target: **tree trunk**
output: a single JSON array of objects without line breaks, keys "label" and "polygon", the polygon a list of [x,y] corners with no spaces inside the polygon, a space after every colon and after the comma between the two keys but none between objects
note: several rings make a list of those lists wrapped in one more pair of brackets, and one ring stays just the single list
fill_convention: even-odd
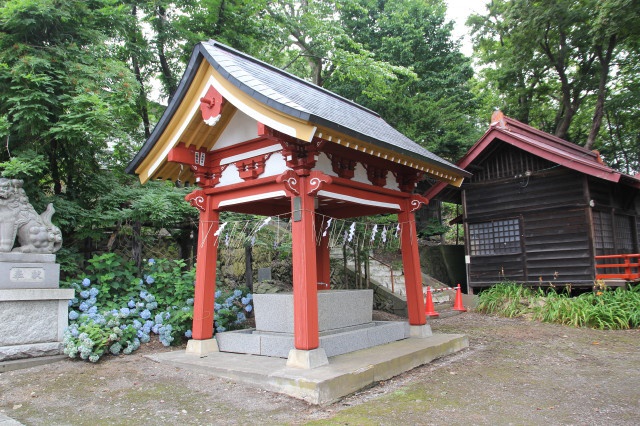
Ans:
[{"label": "tree trunk", "polygon": [[[130,55],[135,76],[140,86],[139,93],[139,97],[137,103],[138,110],[143,122],[144,132],[147,139],[150,137],[150,125],[146,92],[144,87],[144,83],[138,58],[133,49]],[[130,37],[132,43],[135,47],[139,41],[138,37],[137,28],[132,30]],[[132,15],[137,22],[137,8],[134,4],[132,7]]]},{"label": "tree trunk", "polygon": [[166,54],[166,49],[165,42],[167,38],[166,31],[167,25],[166,9],[161,6],[157,6],[157,23],[156,28],[157,34],[156,43],[156,47],[158,51],[158,57],[160,62],[162,79],[165,85],[165,87],[169,95],[169,101],[170,101],[177,88],[177,83],[169,64]]},{"label": "tree trunk", "polygon": [[250,243],[245,243],[245,281],[246,285],[249,290],[249,292],[253,293],[253,266],[252,251],[252,247]]},{"label": "tree trunk", "polygon": [[142,253],[141,232],[141,221],[137,220],[133,222],[132,229],[132,234],[133,238],[132,245],[132,257],[135,264],[138,270],[142,270]]},{"label": "tree trunk", "polygon": [[601,66],[600,69],[600,76],[598,89],[598,93],[591,129],[584,148],[591,149],[595,142],[599,133],[604,113],[604,106],[606,98],[606,84],[607,84],[613,50],[616,44],[616,35],[612,35],[609,39],[609,41],[606,52],[603,52],[602,46],[596,46],[596,52]]}]

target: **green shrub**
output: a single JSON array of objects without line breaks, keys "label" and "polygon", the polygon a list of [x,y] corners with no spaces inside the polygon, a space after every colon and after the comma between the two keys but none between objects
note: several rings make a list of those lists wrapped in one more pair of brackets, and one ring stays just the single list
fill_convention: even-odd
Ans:
[{"label": "green shrub", "polygon": [[530,288],[514,283],[502,283],[482,292],[479,296],[477,311],[511,317],[530,315],[534,319],[545,322],[550,322],[568,325],[576,327],[587,327],[599,329],[627,329],[640,327],[640,285],[628,289],[618,288],[614,290],[603,288],[591,293],[585,293],[572,298],[568,293],[559,293],[552,289],[546,294],[540,289],[536,291]]},{"label": "green shrub", "polygon": [[[156,260],[151,259],[146,263],[141,279],[133,263],[125,260],[112,252],[91,258],[86,274],[79,274],[77,279],[65,281],[61,286],[75,289],[75,297],[69,303],[69,325],[64,334],[64,352],[73,358],[78,357],[95,362],[106,354],[130,353],[149,340],[154,333],[165,346],[180,343],[184,337],[190,338],[193,317],[194,269],[185,271],[183,261]],[[246,312],[252,311],[252,296],[245,291],[235,290],[223,300],[217,300],[215,318],[217,332],[243,327],[246,320]],[[220,291],[215,297],[220,299]]]}]

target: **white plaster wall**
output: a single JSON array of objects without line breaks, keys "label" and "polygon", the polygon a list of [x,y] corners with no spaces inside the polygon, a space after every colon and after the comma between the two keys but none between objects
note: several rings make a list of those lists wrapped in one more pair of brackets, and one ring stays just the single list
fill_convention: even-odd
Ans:
[{"label": "white plaster wall", "polygon": [[239,172],[235,164],[229,164],[226,168],[222,173],[218,186],[224,186],[233,184],[243,182],[239,175]]},{"label": "white plaster wall", "polygon": [[395,190],[399,190],[399,186],[397,182],[396,178],[394,174],[390,172],[388,172],[387,177],[386,184],[384,188]]},{"label": "white plaster wall", "polygon": [[358,162],[355,168],[355,172],[353,180],[359,182],[367,184],[371,184],[367,176],[367,172],[363,165],[362,164]]},{"label": "white plaster wall", "polygon": [[265,169],[262,175],[259,176],[259,178],[277,175],[281,174],[288,169],[286,162],[281,152],[274,152],[265,163]]},{"label": "white plaster wall", "polygon": [[211,150],[216,150],[234,145],[258,137],[257,121],[242,112],[237,110]]},{"label": "white plaster wall", "polygon": [[334,176],[338,177],[338,174],[333,171],[331,161],[328,156],[324,153],[320,153],[318,160],[314,169],[321,171],[326,174],[330,176]]}]

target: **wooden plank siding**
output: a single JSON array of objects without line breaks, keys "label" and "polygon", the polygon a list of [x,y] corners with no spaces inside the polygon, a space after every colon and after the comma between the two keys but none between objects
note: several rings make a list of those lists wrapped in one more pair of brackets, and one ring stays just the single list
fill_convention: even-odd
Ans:
[{"label": "wooden plank siding", "polygon": [[[589,207],[585,191],[585,180],[581,174],[562,168],[549,167],[547,162],[522,159],[516,163],[528,168],[524,170],[513,170],[514,162],[504,161],[505,155],[498,155],[494,152],[492,157],[484,160],[500,159],[502,165],[507,164],[513,177],[497,182],[490,180],[483,182],[476,178],[476,183],[465,186],[466,215],[464,220],[469,224],[506,219],[519,218],[521,237],[521,253],[484,256],[470,255],[469,279],[471,287],[486,287],[505,280],[541,285],[592,284],[594,277],[594,263],[590,233]],[[481,167],[491,170],[491,176],[505,176],[494,163],[489,167],[484,162]],[[548,169],[543,171],[529,170],[533,164]],[[469,246],[469,232],[465,237]],[[527,170],[531,176],[524,175]],[[530,155],[522,152],[523,157]],[[514,152],[508,157],[515,157]]]}]

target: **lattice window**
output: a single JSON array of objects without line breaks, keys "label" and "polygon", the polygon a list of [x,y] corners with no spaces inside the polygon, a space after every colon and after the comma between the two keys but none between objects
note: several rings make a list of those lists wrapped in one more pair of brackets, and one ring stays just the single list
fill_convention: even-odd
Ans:
[{"label": "lattice window", "polygon": [[632,223],[633,217],[629,216],[621,215],[615,215],[615,235],[617,247],[620,251],[627,253],[632,253],[634,250],[634,245],[632,231]]},{"label": "lattice window", "polygon": [[596,248],[599,249],[614,249],[614,241],[613,226],[610,213],[594,211],[593,214]]},{"label": "lattice window", "polygon": [[520,224],[518,219],[508,219],[488,222],[469,224],[470,242],[470,251],[471,255],[483,255],[512,254],[521,252],[520,237]]}]

